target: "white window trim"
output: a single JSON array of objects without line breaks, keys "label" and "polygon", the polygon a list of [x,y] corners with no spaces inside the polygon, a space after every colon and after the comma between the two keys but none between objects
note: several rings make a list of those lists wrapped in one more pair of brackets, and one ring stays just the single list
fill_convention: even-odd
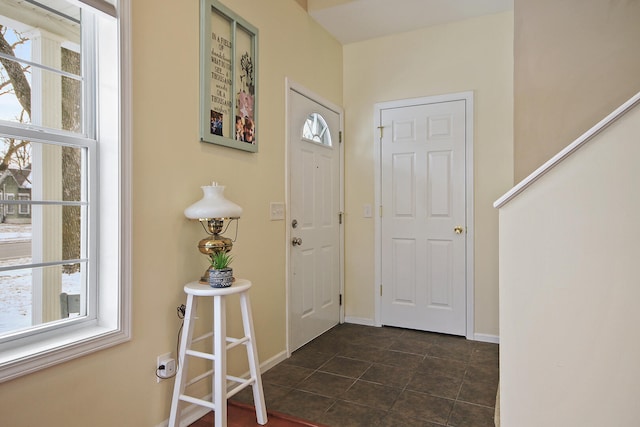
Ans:
[{"label": "white window trim", "polygon": [[[30,213],[30,205],[28,204],[19,204],[18,207],[18,214],[21,215],[29,215]],[[18,199],[22,201],[26,201],[30,200],[30,196],[27,194],[23,193],[19,193],[18,195]]]},{"label": "white window trim", "polygon": [[131,259],[131,223],[132,219],[131,204],[131,133],[131,47],[130,0],[119,0],[118,5],[118,30],[121,67],[120,72],[120,123],[119,136],[120,140],[119,155],[119,211],[118,219],[120,231],[116,244],[119,257],[119,274],[112,279],[118,282],[117,288],[111,289],[108,295],[101,294],[98,318],[96,322],[88,322],[60,329],[58,334],[48,334],[46,339],[41,339],[0,353],[0,383],[131,340],[131,284],[132,280]]},{"label": "white window trim", "polygon": [[[8,215],[15,215],[16,211],[15,210],[15,205],[10,203],[5,205],[5,214]],[[6,196],[6,200],[9,201],[14,201],[16,196],[12,193],[7,193]]]}]

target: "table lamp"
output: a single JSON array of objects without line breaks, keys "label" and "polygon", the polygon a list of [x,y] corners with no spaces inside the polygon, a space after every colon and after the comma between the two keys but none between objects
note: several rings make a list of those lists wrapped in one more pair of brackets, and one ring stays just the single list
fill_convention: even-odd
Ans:
[{"label": "table lamp", "polygon": [[[227,223],[227,229],[230,221],[239,219],[242,214],[242,208],[224,197],[223,193],[225,187],[214,182],[209,186],[201,186],[204,193],[204,197],[184,210],[184,214],[187,218],[200,221],[208,236],[199,241],[198,248],[201,253],[210,256],[219,252],[229,252],[233,245],[233,240],[221,235],[226,221]],[[212,267],[209,267],[199,281],[202,283],[208,283],[209,271]]]}]

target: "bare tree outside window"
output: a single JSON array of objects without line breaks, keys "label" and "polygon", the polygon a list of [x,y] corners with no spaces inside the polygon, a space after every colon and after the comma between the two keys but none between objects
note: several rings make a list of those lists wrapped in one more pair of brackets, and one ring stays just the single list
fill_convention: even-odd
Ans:
[{"label": "bare tree outside window", "polygon": [[[68,201],[76,201],[81,199],[81,151],[73,147],[62,147],[62,178],[63,200]],[[62,129],[81,133],[81,113],[79,100],[81,96],[81,85],[79,81],[63,76],[62,81]],[[80,206],[63,206],[63,248],[62,253],[63,259],[80,259],[81,221]],[[79,76],[81,67],[79,54],[70,50],[62,48],[62,70]],[[80,271],[80,263],[63,266],[63,272],[69,274]]]},{"label": "bare tree outside window", "polygon": [[[19,104],[21,111],[14,119],[21,123],[29,123],[31,119],[31,86],[29,82],[30,67],[23,65],[19,62],[0,57],[0,97],[13,97]],[[82,88],[81,81],[61,75],[61,103],[62,119],[61,128],[68,131],[80,133],[82,120],[81,105]],[[81,149],[64,146],[62,150],[62,193],[63,201],[79,201],[81,197]],[[80,259],[81,219],[80,206],[62,206],[63,221],[62,252],[63,259]],[[10,168],[25,171],[31,168],[31,142],[12,138],[2,138],[0,142],[0,173]],[[0,52],[16,58],[16,48],[28,43],[28,38],[14,30],[0,24]],[[62,71],[80,76],[81,66],[80,54],[64,47],[61,50],[61,59]],[[80,265],[76,263],[63,266],[63,272],[69,274],[79,271]]]},{"label": "bare tree outside window", "polygon": [[[31,89],[28,78],[30,66],[23,66],[18,62],[0,57],[0,96],[14,96],[23,110],[14,118],[21,123],[30,123],[31,109]],[[30,149],[30,142],[8,138],[3,138],[3,144],[1,152],[2,158],[0,162],[0,172],[7,170],[11,166],[16,167],[22,170],[31,164]],[[15,57],[15,51],[18,46],[25,44],[28,40],[19,33],[9,29],[5,26],[0,25],[0,52]],[[6,40],[8,31],[15,41],[11,43]]]},{"label": "bare tree outside window", "polygon": [[[129,253],[130,184],[128,168],[121,168],[121,162],[128,164],[128,138],[113,130],[122,127],[122,81],[129,81],[129,56],[118,49],[120,41],[128,45],[129,31],[121,23],[119,1],[31,0],[0,0],[0,355],[0,382],[127,341],[131,335],[128,311],[130,290],[129,259],[122,254]],[[98,11],[93,5],[97,3],[106,5]]]}]

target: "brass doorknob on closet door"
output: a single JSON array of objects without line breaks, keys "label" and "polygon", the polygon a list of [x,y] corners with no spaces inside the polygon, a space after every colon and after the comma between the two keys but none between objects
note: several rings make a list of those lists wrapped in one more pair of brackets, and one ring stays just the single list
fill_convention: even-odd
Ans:
[{"label": "brass doorknob on closet door", "polygon": [[460,226],[456,226],[455,228],[454,226],[454,232],[457,234],[462,234],[464,231],[464,227]]}]

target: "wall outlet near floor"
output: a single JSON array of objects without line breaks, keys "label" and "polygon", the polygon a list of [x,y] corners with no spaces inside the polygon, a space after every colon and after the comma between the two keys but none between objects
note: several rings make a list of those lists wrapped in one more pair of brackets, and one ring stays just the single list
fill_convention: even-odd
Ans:
[{"label": "wall outlet near floor", "polygon": [[157,357],[156,374],[157,382],[159,382],[163,379],[167,379],[173,377],[176,373],[176,362],[170,353],[166,353]]}]

